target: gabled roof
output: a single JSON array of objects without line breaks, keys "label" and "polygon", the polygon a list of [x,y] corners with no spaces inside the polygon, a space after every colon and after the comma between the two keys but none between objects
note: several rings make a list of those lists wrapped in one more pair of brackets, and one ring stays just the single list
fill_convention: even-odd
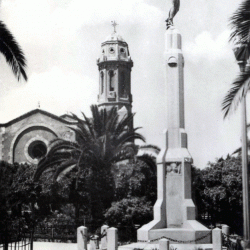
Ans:
[{"label": "gabled roof", "polygon": [[10,121],[9,122],[0,124],[0,127],[6,127],[11,125],[28,117],[38,113],[42,114],[46,116],[48,116],[65,124],[70,125],[76,124],[77,123],[73,121],[71,122],[62,118],[65,116],[60,117],[58,116],[43,110],[39,109],[34,109]]}]

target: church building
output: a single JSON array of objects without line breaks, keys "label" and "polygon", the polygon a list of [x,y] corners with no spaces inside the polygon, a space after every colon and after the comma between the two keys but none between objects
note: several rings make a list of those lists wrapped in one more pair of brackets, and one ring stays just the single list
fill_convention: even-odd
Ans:
[{"label": "church building", "polygon": [[[67,115],[58,116],[40,109],[35,109],[8,122],[0,125],[0,160],[10,163],[16,162],[21,163],[26,162],[32,164],[37,164],[40,158],[46,155],[49,146],[49,142],[57,138],[60,138],[72,141],[76,140],[74,131],[68,127],[76,126],[76,121]],[[97,61],[99,72],[99,83],[98,106],[107,110],[114,106],[118,108],[118,112],[122,117],[126,114],[132,114],[131,77],[131,70],[133,66],[133,62],[130,57],[128,45],[120,35],[116,33],[115,28],[117,24],[113,22],[114,31],[101,45],[101,54]]]}]

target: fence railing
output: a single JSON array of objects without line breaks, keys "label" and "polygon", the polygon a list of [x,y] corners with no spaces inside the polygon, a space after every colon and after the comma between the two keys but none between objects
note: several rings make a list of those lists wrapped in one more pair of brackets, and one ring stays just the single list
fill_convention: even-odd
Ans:
[{"label": "fence railing", "polygon": [[28,232],[6,231],[7,232],[0,232],[0,249],[7,250],[33,250],[33,233],[32,231]]},{"label": "fence railing", "polygon": [[[35,226],[34,231],[34,235],[33,237],[35,241],[39,241],[60,242],[67,242],[76,243],[77,241],[77,226],[74,224],[54,224],[42,223]],[[127,243],[136,241],[138,225],[134,226],[135,225],[119,225],[115,226],[118,230],[118,241],[121,243]],[[96,235],[100,236],[101,234],[101,230],[99,225],[91,223],[93,224],[87,224],[88,232],[88,236],[87,234],[88,240],[91,235]]]},{"label": "fence railing", "polygon": [[34,240],[39,241],[48,241],[57,242],[55,241],[64,242],[70,242],[75,243],[76,241],[76,226],[72,224],[54,225],[46,225],[38,224],[34,229]]}]

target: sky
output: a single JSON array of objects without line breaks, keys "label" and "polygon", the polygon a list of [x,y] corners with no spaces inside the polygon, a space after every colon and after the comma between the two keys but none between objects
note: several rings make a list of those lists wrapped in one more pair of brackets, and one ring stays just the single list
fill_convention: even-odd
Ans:
[{"label": "sky", "polygon": [[[96,60],[101,54],[101,44],[112,31],[111,20],[118,22],[117,31],[129,45],[130,54],[134,64],[132,71],[133,112],[135,113],[134,125],[144,127],[139,131],[147,138],[147,144],[154,144],[164,149],[165,137],[164,132],[167,128],[166,85],[164,75],[164,45],[165,23],[172,0],[94,0],[90,1],[74,0],[1,0],[0,11],[0,18],[7,26],[21,46],[27,59],[27,65],[28,82],[22,81],[18,82],[12,73],[4,58],[0,55],[0,123],[4,123],[38,107],[38,101],[42,109],[60,116],[70,111],[80,116],[82,111],[90,117],[90,104],[97,104],[98,84],[99,74]],[[185,60],[184,76],[185,94],[185,126],[188,136],[188,147],[194,161],[194,165],[200,168],[204,168],[208,162],[213,162],[218,158],[232,153],[241,144],[240,125],[240,108],[227,119],[223,119],[221,108],[222,101],[239,70],[232,51],[232,46],[228,41],[230,30],[228,23],[229,18],[240,4],[241,0],[230,1],[226,0],[180,0],[180,9],[174,20],[175,27],[181,32],[183,52]]]}]

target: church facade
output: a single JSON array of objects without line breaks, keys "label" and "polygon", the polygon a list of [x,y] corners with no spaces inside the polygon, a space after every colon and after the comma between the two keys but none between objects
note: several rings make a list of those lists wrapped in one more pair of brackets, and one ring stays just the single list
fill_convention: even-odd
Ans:
[{"label": "church facade", "polygon": [[[75,132],[69,128],[76,126],[76,122],[67,115],[58,116],[40,109],[35,109],[6,123],[0,125],[0,160],[10,163],[16,162],[21,163],[26,162],[32,164],[37,164],[40,158],[46,155],[49,147],[49,142],[57,138],[67,139],[65,140],[75,141]],[[114,24],[114,31],[101,45],[101,54],[97,61],[99,72],[99,83],[98,106],[107,110],[114,106],[118,108],[118,111],[122,118],[126,114],[132,114],[131,77],[131,70],[133,66],[133,62],[130,57],[128,45],[120,35],[116,33]]]},{"label": "church facade", "polygon": [[23,115],[4,124],[0,124],[0,160],[2,160],[11,163],[17,162],[22,163],[27,162],[33,164],[37,164],[40,158],[46,155],[49,146],[49,142],[57,138],[61,138],[69,140],[75,140],[75,135],[72,130],[70,130],[69,126],[74,126],[75,122],[68,119],[67,115],[59,117],[48,112],[39,109],[35,109]]}]

